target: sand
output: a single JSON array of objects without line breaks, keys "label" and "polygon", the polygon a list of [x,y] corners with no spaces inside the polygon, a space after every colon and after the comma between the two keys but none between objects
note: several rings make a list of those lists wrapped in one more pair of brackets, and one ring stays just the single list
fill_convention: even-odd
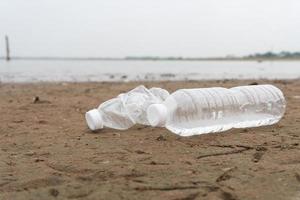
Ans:
[{"label": "sand", "polygon": [[[274,84],[283,90],[288,104],[285,116],[278,124],[266,127],[232,130],[222,133],[188,137],[179,137],[163,128],[136,126],[126,131],[107,129],[94,133],[87,129],[84,118],[84,113],[102,102],[134,87],[142,83],[78,83],[0,84],[0,200],[33,199],[162,199],[182,200],[205,199],[223,199],[227,200],[242,199],[273,199],[300,199],[300,97],[300,81],[274,81],[256,80],[259,84],[268,83]],[[159,86],[172,91],[181,88],[220,86],[228,87],[253,83],[253,80],[226,80],[228,81],[171,82],[143,83],[147,86]]]}]

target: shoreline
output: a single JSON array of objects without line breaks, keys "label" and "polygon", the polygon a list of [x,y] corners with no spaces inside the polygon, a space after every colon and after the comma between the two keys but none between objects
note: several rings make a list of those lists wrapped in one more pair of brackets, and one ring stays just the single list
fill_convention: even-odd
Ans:
[{"label": "shoreline", "polygon": [[300,76],[299,78],[231,78],[209,79],[211,78],[203,79],[191,79],[177,77],[173,74],[160,74],[161,79],[159,79],[153,75],[145,75],[146,78],[142,79],[131,79],[132,77],[125,75],[114,75],[114,78],[107,74],[108,79],[100,80],[75,80],[71,77],[70,80],[28,80],[24,81],[20,80],[10,81],[0,79],[0,84],[47,84],[58,83],[56,84],[63,83],[75,84],[100,83],[98,84],[105,83],[117,84],[136,83],[141,82],[148,83],[152,83],[175,82],[173,83],[182,82],[213,82],[224,83],[232,81],[233,82],[251,82],[255,81],[276,82],[284,81],[287,82],[296,82],[300,80]]},{"label": "shoreline", "polygon": [[33,82],[28,81],[22,82],[23,81],[7,82],[1,82],[0,80],[0,85],[14,85],[12,84],[21,85],[36,85],[41,84],[45,85],[50,84],[48,85],[57,84],[137,84],[141,83],[148,84],[171,83],[178,83],[205,82],[209,83],[214,82],[219,84],[223,84],[229,82],[239,82],[248,84],[255,83],[264,83],[262,82],[271,83],[286,83],[284,84],[295,82],[299,82],[300,78],[290,78],[292,79],[281,78],[265,79],[267,78],[247,79],[249,78],[241,79],[229,79],[225,78],[223,79],[213,79],[191,80],[124,80],[98,81],[31,81]]},{"label": "shoreline", "polygon": [[71,63],[60,61],[55,62],[49,61],[34,62],[28,61],[19,61],[14,62],[4,62],[0,63],[0,82],[37,82],[41,81],[84,82],[98,82],[107,81],[111,82],[146,81],[190,81],[209,80],[232,79],[300,79],[300,70],[299,66],[300,62],[264,62],[260,63],[254,62],[205,62],[177,62],[143,61],[121,62],[123,61],[83,62],[75,61]]}]

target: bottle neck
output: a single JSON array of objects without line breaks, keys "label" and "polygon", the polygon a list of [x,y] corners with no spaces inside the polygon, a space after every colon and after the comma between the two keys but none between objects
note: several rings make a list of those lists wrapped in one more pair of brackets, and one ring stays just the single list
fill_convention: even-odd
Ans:
[{"label": "bottle neck", "polygon": [[166,106],[163,104],[153,104],[149,106],[147,110],[147,118],[151,126],[156,127],[164,127],[166,123],[168,114],[168,110]]}]

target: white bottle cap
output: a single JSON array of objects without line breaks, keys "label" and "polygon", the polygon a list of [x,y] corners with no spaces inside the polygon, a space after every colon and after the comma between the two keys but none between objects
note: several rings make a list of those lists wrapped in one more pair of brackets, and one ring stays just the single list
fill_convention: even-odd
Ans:
[{"label": "white bottle cap", "polygon": [[91,110],[87,112],[86,112],[85,116],[88,127],[93,131],[100,129],[104,128],[103,127],[103,122],[102,117],[98,110],[97,109],[93,109]]},{"label": "white bottle cap", "polygon": [[147,110],[147,118],[151,126],[158,127],[156,126],[163,127],[165,125],[167,118],[168,111],[166,106],[162,104],[153,104],[149,106]]}]

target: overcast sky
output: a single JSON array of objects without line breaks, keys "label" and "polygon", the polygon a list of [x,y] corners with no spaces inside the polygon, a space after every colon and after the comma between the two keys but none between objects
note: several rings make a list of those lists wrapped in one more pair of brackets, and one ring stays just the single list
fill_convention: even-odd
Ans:
[{"label": "overcast sky", "polygon": [[114,57],[150,55],[148,56],[224,56],[230,54],[243,55],[255,52],[290,50],[288,51],[300,51],[300,0],[228,0],[224,1],[218,0],[0,0],[0,56],[4,56],[4,35],[6,34],[10,36],[12,54],[16,56],[110,56]]}]

